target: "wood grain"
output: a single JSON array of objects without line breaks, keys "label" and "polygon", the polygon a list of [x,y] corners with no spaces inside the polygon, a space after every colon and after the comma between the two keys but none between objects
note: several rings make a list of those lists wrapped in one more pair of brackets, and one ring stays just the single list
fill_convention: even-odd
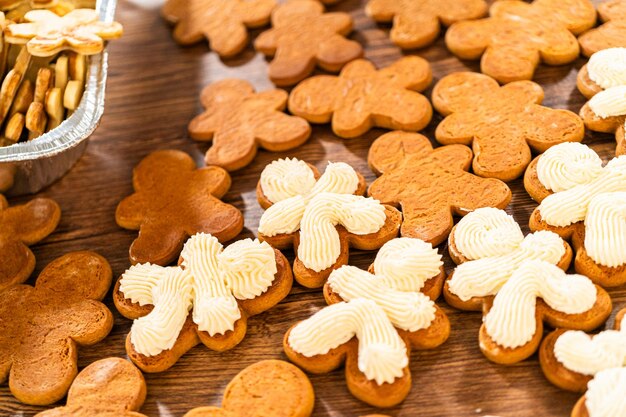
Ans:
[{"label": "wood grain", "polygon": [[[58,201],[64,213],[57,232],[32,249],[37,257],[37,269],[29,283],[48,262],[70,251],[88,249],[97,251],[109,259],[116,277],[129,266],[128,248],[136,233],[117,228],[114,218],[115,207],[122,198],[131,193],[131,170],[146,154],[156,149],[173,148],[186,150],[201,164],[207,144],[195,144],[186,134],[186,124],[201,110],[198,100],[199,90],[209,82],[229,77],[247,78],[259,89],[270,88],[266,60],[249,48],[236,59],[223,62],[203,44],[181,49],[172,41],[169,29],[158,15],[158,3],[151,0],[121,0],[116,18],[125,25],[125,36],[110,45],[110,67],[105,115],[84,156],[68,175],[41,193]],[[536,356],[517,365],[508,367],[492,364],[483,357],[478,346],[478,331],[481,321],[480,314],[455,311],[440,301],[452,323],[451,338],[441,347],[432,351],[413,353],[411,364],[414,382],[413,390],[403,404],[386,412],[392,416],[567,416],[579,396],[561,391],[547,382],[541,373]],[[248,335],[238,347],[220,355],[200,346],[194,348],[167,372],[146,376],[149,394],[142,411],[149,416],[180,416],[193,407],[219,404],[224,387],[239,370],[261,359],[285,358],[281,346],[282,336],[291,324],[307,317],[324,305],[322,294],[296,285],[287,299],[275,308],[250,320]],[[366,165],[368,146],[384,131],[374,130],[362,137],[349,140],[336,139],[325,125],[313,128],[313,139],[295,151],[276,154],[261,151],[252,165],[233,175],[233,187],[224,199],[244,211],[246,228],[241,237],[249,237],[256,233],[261,210],[255,198],[255,185],[264,166],[278,157],[296,156],[322,168],[328,160],[348,162],[372,181],[375,177]],[[378,411],[352,398],[347,391],[342,371],[311,377],[317,396],[314,416],[357,416]],[[362,11],[367,0],[346,0],[333,9],[347,11],[354,16],[357,30],[352,37],[364,45],[367,57],[380,66],[391,63],[403,54],[387,40],[388,27],[375,24]],[[576,73],[585,61],[581,59],[571,65],[539,68],[535,79],[546,89],[546,105],[578,111],[585,99],[575,88]],[[116,313],[109,295],[107,303],[115,313],[115,326],[110,336],[102,343],[80,351],[79,367],[108,356],[125,356],[124,339],[132,323]],[[447,52],[441,38],[434,46],[414,52],[431,61],[436,80],[453,71],[478,69],[477,63],[460,61]],[[528,232],[527,219],[535,206],[519,181],[512,182],[513,198],[509,210]],[[0,416],[30,416],[42,409],[21,405],[15,401],[5,385],[0,388]],[[612,157],[615,146],[613,135],[587,133],[586,140],[605,159]],[[364,268],[372,262],[375,254],[354,251],[350,263]],[[617,310],[626,304],[626,290],[610,290]],[[424,133],[432,138],[434,129],[442,117],[436,116]],[[442,245],[448,271],[453,266]],[[11,200],[12,204],[27,201],[27,197]]]}]

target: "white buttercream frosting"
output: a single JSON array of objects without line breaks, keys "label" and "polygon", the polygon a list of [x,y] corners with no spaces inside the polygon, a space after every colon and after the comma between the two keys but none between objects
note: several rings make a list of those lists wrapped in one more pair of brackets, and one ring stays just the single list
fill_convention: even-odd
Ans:
[{"label": "white buttercream frosting", "polygon": [[596,288],[589,278],[581,275],[568,275],[560,268],[548,262],[537,260],[526,260],[513,273],[511,277],[502,287],[495,297],[492,307],[484,319],[485,328],[490,337],[498,344],[506,348],[516,348],[524,345],[531,341],[536,331],[536,299],[541,298],[554,310],[567,314],[579,314],[590,310],[596,302],[597,292]]},{"label": "white buttercream frosting", "polygon": [[554,345],[554,353],[557,360],[570,370],[584,375],[588,375],[592,376],[603,370],[618,367],[626,366],[626,331],[608,330],[604,331],[592,336],[580,331],[569,330],[559,336]]},{"label": "white buttercream frosting", "polygon": [[621,85],[617,86],[611,87],[600,92],[595,95],[589,100],[588,104],[590,108],[595,114],[601,118],[616,117],[626,115],[626,85]]},{"label": "white buttercream frosting", "polygon": [[276,202],[300,195],[305,195],[311,191],[315,185],[316,181],[314,173],[306,162],[293,158],[287,158],[274,161],[265,167],[260,178],[261,187],[265,196],[272,202]]},{"label": "white buttercream frosting", "polygon": [[626,48],[620,47],[615,47],[602,50],[595,53],[591,56],[587,64],[587,70],[590,79],[604,89],[621,85],[626,85]]},{"label": "white buttercream frosting", "polygon": [[585,395],[586,399],[585,404],[590,417],[620,417],[626,415],[626,367],[604,370],[598,373],[593,380],[588,383],[588,389]]},{"label": "white buttercream frosting", "polygon": [[602,161],[595,151],[583,144],[575,142],[566,142],[552,147],[542,154],[537,163],[537,172],[538,178],[542,185],[547,189],[554,192],[561,192],[582,184],[586,184],[592,181],[602,174]]},{"label": "white buttercream frosting", "polygon": [[613,268],[626,264],[626,192],[616,192],[597,195],[590,201],[585,221],[585,236],[584,243],[588,256],[598,264]]}]

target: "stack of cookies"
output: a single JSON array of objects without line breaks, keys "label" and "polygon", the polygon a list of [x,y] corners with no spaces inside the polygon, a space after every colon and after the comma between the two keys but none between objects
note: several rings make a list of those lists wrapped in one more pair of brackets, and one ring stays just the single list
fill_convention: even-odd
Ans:
[{"label": "stack of cookies", "polygon": [[[383,67],[366,59],[350,13],[335,10],[335,0],[170,0],[161,8],[177,42],[185,46],[207,40],[211,50],[227,60],[251,45],[268,59],[268,78],[279,88],[259,91],[246,79],[225,79],[209,84],[199,94],[203,112],[189,117],[188,135],[196,141],[211,141],[202,167],[187,153],[175,149],[151,151],[133,170],[132,193],[118,203],[114,216],[118,225],[137,234],[128,251],[127,269],[114,282],[108,261],[94,252],[72,252],[45,266],[33,286],[23,285],[36,267],[30,247],[55,231],[61,211],[53,200],[36,199],[25,205],[10,207],[3,197],[0,204],[0,255],[8,266],[0,271],[0,322],[8,323],[0,338],[4,374],[13,395],[25,404],[50,405],[67,396],[66,405],[42,412],[40,416],[138,416],[148,390],[142,373],[162,373],[188,360],[190,350],[224,352],[240,345],[259,314],[279,315],[287,325],[280,354],[290,361],[263,360],[244,369],[227,385],[221,405],[190,409],[186,417],[307,417],[313,414],[315,398],[309,374],[345,373],[345,385],[352,396],[375,409],[398,407],[411,395],[424,395],[413,387],[412,350],[438,350],[455,335],[455,323],[448,316],[481,312],[483,322],[476,331],[480,352],[495,366],[518,364],[537,353],[544,376],[558,388],[586,394],[573,406],[572,417],[626,417],[626,333],[621,325],[626,306],[613,306],[626,279],[626,0],[608,0],[597,9],[590,0],[498,0],[364,0],[366,14],[376,22],[390,23],[390,42],[407,51],[432,45],[445,27],[445,46],[460,59],[480,61],[480,72],[452,72],[434,80],[431,63],[412,52]],[[86,75],[87,55],[100,52],[103,41],[121,35],[119,24],[103,24],[85,9],[74,9],[61,17],[49,10],[32,10],[20,16],[21,4],[10,9],[19,23],[6,24],[2,60],[8,70],[0,94],[0,113],[4,141],[30,140],[55,127],[78,106]],[[387,130],[370,144],[367,156],[370,175],[341,160],[302,160],[296,150],[316,134],[310,125],[326,125],[336,138],[364,141],[372,129]],[[578,72],[577,87],[589,101],[577,113],[544,105],[544,88],[532,79],[541,65],[570,65],[582,54],[590,59]],[[77,372],[78,347],[98,344],[113,328],[113,313],[102,303],[112,284],[112,303],[130,328],[123,346],[130,362],[115,357],[98,361]],[[238,173],[253,164],[259,151],[280,153],[256,177],[258,227],[225,198]],[[296,322],[280,309],[294,286],[305,287],[326,304]],[[588,130],[615,134],[618,149],[607,162],[583,141]],[[524,194],[537,203],[525,218],[513,218],[506,207]],[[372,263],[366,269],[352,266],[350,256],[357,251],[369,253]],[[514,195],[510,184],[521,181],[527,193]],[[591,334],[606,323],[616,313],[614,328]],[[54,3],[43,7],[72,9],[72,3]],[[257,239],[240,237],[246,225]],[[250,43],[249,29],[263,28]],[[432,138],[419,133],[431,125]]]}]

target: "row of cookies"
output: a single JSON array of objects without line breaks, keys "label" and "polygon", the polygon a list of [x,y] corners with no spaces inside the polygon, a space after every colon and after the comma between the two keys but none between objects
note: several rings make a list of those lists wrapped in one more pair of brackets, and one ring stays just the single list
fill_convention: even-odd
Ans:
[{"label": "row of cookies", "polygon": [[[626,2],[622,0],[609,0],[597,7],[602,25],[594,29],[597,18],[596,10],[591,0],[536,0],[529,4],[517,0],[497,1],[489,7],[484,0],[429,0],[423,1],[401,0],[368,0],[365,12],[377,22],[394,22],[390,34],[391,40],[402,49],[420,48],[432,44],[439,35],[440,23],[449,27],[444,40],[449,50],[461,59],[481,60],[481,71],[502,83],[532,79],[536,68],[540,62],[550,65],[560,65],[572,62],[582,53],[587,56],[607,47],[625,46],[626,27],[623,22]],[[277,86],[291,86],[310,76],[316,66],[329,72],[337,72],[349,62],[363,55],[362,47],[356,42],[345,38],[352,30],[352,18],[345,12],[324,13],[324,5],[336,4],[342,0],[291,0],[280,5],[274,0],[236,1],[214,0],[168,0],[162,10],[164,18],[175,25],[173,35],[178,44],[188,45],[207,39],[212,50],[227,59],[241,52],[248,43],[247,29],[264,27],[271,22],[272,28],[263,32],[255,39],[254,48],[272,59],[269,66],[269,77]]]}]

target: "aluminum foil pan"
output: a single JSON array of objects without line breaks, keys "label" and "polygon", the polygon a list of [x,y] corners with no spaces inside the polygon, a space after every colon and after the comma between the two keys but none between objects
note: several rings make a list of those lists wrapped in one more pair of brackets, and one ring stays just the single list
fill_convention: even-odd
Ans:
[{"label": "aluminum foil pan", "polygon": [[[87,145],[87,139],[94,131],[98,125],[104,110],[105,88],[107,76],[108,55],[106,49],[101,53],[90,57],[85,89],[80,104],[73,114],[56,128],[31,141],[0,148],[0,191],[12,195],[35,193],[61,177],[79,160]],[[116,0],[101,0],[95,5],[102,21],[111,22],[114,18]]]}]

